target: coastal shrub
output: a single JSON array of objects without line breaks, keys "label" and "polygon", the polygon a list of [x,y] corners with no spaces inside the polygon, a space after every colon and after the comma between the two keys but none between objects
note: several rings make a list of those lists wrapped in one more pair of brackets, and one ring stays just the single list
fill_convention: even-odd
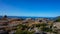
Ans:
[{"label": "coastal shrub", "polygon": [[56,18],[55,22],[60,22],[60,16]]},{"label": "coastal shrub", "polygon": [[17,30],[15,34],[33,34],[33,32],[30,32],[26,30]]}]

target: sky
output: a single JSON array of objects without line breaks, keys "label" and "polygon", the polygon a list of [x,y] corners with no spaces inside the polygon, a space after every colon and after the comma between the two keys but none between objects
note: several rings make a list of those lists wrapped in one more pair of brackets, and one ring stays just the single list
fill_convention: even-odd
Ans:
[{"label": "sky", "polygon": [[13,16],[30,16],[43,17],[53,17],[60,16],[60,0],[0,0],[0,15],[4,15]]}]

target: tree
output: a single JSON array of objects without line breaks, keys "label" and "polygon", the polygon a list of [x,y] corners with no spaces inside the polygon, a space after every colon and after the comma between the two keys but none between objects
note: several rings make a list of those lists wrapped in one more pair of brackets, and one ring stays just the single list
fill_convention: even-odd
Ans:
[{"label": "tree", "polygon": [[7,15],[4,15],[4,18],[7,18]]}]

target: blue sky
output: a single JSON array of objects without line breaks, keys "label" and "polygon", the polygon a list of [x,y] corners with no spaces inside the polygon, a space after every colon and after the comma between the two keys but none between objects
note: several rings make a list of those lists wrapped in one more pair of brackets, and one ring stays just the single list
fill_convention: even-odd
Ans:
[{"label": "blue sky", "polygon": [[31,16],[44,17],[53,17],[60,16],[60,0],[0,0],[0,15],[4,15],[13,16]]}]

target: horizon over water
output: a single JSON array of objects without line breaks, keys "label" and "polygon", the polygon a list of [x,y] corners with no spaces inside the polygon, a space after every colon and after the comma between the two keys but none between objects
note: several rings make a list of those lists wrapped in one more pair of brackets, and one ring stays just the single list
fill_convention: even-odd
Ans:
[{"label": "horizon over water", "polygon": [[[6,15],[8,17],[51,17],[49,16],[10,16]],[[1,17],[6,16],[4,15],[0,15],[0,17],[3,16]],[[57,16],[56,16],[54,17],[59,17]]]},{"label": "horizon over water", "polygon": [[[6,16],[9,18],[57,18],[55,17],[44,17],[32,16]],[[4,17],[0,15],[0,18]]]},{"label": "horizon over water", "polygon": [[[55,20],[56,17],[43,17],[31,16],[6,16],[9,18],[16,18],[20,19],[20,18],[24,19],[29,18],[35,19],[36,18],[46,18],[50,20]],[[0,18],[4,17],[5,16],[0,16]]]}]

